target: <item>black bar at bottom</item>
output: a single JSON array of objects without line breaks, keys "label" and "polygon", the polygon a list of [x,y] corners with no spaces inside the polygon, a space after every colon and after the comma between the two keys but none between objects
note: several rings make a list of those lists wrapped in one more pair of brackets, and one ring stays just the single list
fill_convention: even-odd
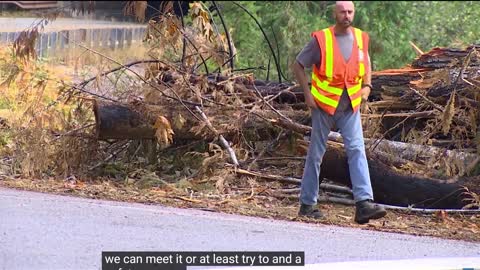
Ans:
[{"label": "black bar at bottom", "polygon": [[188,266],[305,266],[305,261],[304,252],[227,252],[223,251],[219,252],[109,252],[102,252],[102,270],[168,270],[186,270]]}]

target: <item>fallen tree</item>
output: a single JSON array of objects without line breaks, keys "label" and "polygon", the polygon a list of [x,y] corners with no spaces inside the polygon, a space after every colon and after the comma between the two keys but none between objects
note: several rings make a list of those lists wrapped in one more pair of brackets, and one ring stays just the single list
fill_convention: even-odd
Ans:
[{"label": "fallen tree", "polygon": [[[409,206],[421,208],[462,208],[466,203],[468,196],[465,192],[464,187],[468,187],[470,191],[476,192],[480,192],[478,185],[478,179],[461,179],[454,181],[443,180],[412,175],[398,172],[394,170],[379,159],[375,159],[370,156],[368,159],[370,176],[375,198],[378,202],[391,205],[405,206]],[[350,177],[347,157],[342,147],[334,143],[329,143],[327,152],[324,157],[321,168],[321,176],[329,179],[341,184],[351,187],[351,181]]]},{"label": "fallen tree", "polygon": [[[467,204],[468,194],[465,193],[465,187],[474,192],[480,192],[475,179],[471,180],[467,178],[452,181],[419,176],[400,172],[394,168],[410,163],[425,163],[441,154],[452,160],[462,160],[464,165],[475,161],[476,156],[468,153],[428,146],[422,146],[384,140],[377,142],[371,139],[366,139],[367,146],[376,144],[374,150],[368,152],[368,158],[371,180],[375,198],[379,202],[386,204],[402,206],[412,206],[426,208],[460,208]],[[166,113],[170,119],[176,114],[183,113],[187,119],[188,117],[185,111],[172,109],[155,111],[158,115],[142,118],[146,119],[150,118],[150,124],[140,122],[138,110],[122,105],[96,102],[95,111],[97,118],[97,125],[98,139],[155,139],[154,119],[162,113]],[[337,183],[351,187],[347,158],[341,143],[342,139],[339,133],[331,132],[329,137],[330,141],[321,168],[321,176]],[[306,135],[311,131],[310,127],[294,122],[288,118],[284,119],[270,119],[271,125],[267,125],[265,120],[250,124],[258,129],[262,127],[264,131],[257,140],[262,141],[268,140],[274,132],[274,125],[281,126],[286,129]],[[182,125],[186,128],[175,130],[178,139],[203,139],[214,140],[216,136],[199,136],[187,125]],[[234,132],[225,132],[226,138],[231,140],[235,134]],[[250,128],[246,126],[237,126],[235,130]],[[387,153],[393,154],[397,153],[396,159]],[[264,112],[263,117],[269,117]],[[396,164],[399,160],[403,160]]]}]

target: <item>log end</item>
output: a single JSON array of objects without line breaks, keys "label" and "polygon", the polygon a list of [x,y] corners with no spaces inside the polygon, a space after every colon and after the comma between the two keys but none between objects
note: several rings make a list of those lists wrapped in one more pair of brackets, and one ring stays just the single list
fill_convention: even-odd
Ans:
[{"label": "log end", "polygon": [[101,140],[110,139],[151,139],[155,138],[155,130],[152,124],[147,122],[147,117],[142,116],[141,114],[134,109],[127,106],[115,103],[100,101],[96,100],[93,107],[96,123],[96,130],[95,130],[97,139]]}]

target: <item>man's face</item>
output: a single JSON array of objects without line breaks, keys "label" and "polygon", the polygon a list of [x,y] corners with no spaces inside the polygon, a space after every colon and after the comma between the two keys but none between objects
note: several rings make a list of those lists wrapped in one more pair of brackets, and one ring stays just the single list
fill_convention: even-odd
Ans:
[{"label": "man's face", "polygon": [[348,27],[352,24],[354,16],[354,7],[353,2],[349,1],[338,1],[335,7],[335,18],[337,25],[347,28]]}]

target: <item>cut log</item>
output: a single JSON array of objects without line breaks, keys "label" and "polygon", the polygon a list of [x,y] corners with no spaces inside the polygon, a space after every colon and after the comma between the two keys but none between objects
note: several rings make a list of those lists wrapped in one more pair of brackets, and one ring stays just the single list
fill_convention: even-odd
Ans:
[{"label": "cut log", "polygon": [[99,101],[95,99],[93,107],[96,123],[96,135],[99,140],[114,139],[129,139],[133,138],[140,139],[151,139],[155,137],[155,131],[152,127],[154,123],[150,123],[146,121],[144,116],[141,114],[124,105]]},{"label": "cut log", "polygon": [[[135,104],[128,105],[95,100],[93,108],[96,122],[96,137],[101,140],[114,139],[155,139],[155,130],[153,126],[158,116],[163,116],[171,122],[174,133],[174,140],[213,140],[216,136],[210,132],[200,132],[199,128],[201,124],[192,115],[185,107],[176,105],[144,105],[138,106]],[[271,125],[265,121],[261,122],[252,117],[236,119],[235,125],[224,124],[232,120],[226,111],[220,107],[216,108],[210,108],[209,113],[216,116],[210,119],[212,125],[230,141],[236,134],[239,129],[243,129],[243,136],[252,140],[265,140],[274,137],[276,133],[276,129]],[[288,116],[297,119],[303,118],[306,113],[290,111],[283,112]],[[268,117],[272,117],[274,113],[270,111],[265,114]]]},{"label": "cut log", "polygon": [[[459,63],[458,59],[461,59],[467,56],[469,51],[474,48],[479,51],[480,47],[478,45],[472,45],[465,49],[449,48],[434,48],[430,51],[422,55],[415,60],[412,64],[414,67],[423,68],[439,68],[450,67]],[[473,57],[471,61],[471,66],[479,66],[480,62],[477,57]]]},{"label": "cut log", "polygon": [[[385,99],[385,96],[394,97],[397,99],[405,94],[408,90],[409,83],[414,80],[417,80],[421,78],[420,72],[425,71],[425,69],[419,69],[405,68],[403,69],[393,69],[374,72],[372,74],[372,84],[373,88],[370,95],[370,99],[379,100]],[[410,100],[406,100],[407,103],[410,103]]]},{"label": "cut log", "polygon": [[[367,139],[366,137],[365,142],[368,148],[372,143],[378,149],[385,153],[395,153],[400,158],[416,162],[419,159],[425,160],[429,157],[437,157],[442,156],[451,159],[456,159],[461,161],[465,164],[469,164],[477,158],[477,155],[457,150],[447,150],[443,148],[428,146],[411,144],[400,142],[385,140]],[[310,134],[311,130],[310,126],[303,125],[295,122],[284,119],[279,119],[277,120],[271,120],[272,124],[291,130],[304,135]],[[341,133],[331,131],[328,136],[329,140],[337,142],[343,142]]]},{"label": "cut log", "polygon": [[384,109],[393,110],[414,110],[416,105],[412,102],[401,102],[397,100],[383,100],[381,101],[371,102],[367,105],[372,108],[375,108],[381,110],[386,110]]},{"label": "cut log", "polygon": [[429,146],[405,143],[395,141],[366,139],[367,149],[371,145],[382,152],[394,154],[404,159],[416,162],[424,162],[429,160],[430,158],[435,157],[439,158],[443,157],[450,160],[454,160],[461,161],[465,165],[471,164],[477,157],[477,155],[470,153],[457,150],[446,150],[448,149],[433,146]]}]

